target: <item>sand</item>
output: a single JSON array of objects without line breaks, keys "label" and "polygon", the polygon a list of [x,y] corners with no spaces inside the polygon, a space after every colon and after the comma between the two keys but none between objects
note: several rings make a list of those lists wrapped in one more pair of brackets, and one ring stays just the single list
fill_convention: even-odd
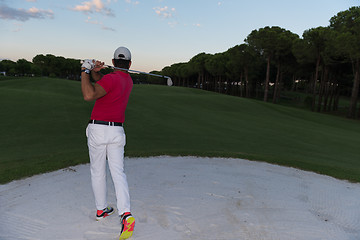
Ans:
[{"label": "sand", "polygon": [[[130,191],[132,212],[137,222],[132,240],[160,239],[253,240],[360,240],[360,185],[305,171],[258,162],[236,159],[161,156],[148,158],[125,158],[125,165]],[[16,181],[0,186],[0,240],[12,239],[46,240],[55,239],[89,239],[114,240],[119,238],[120,223],[117,212],[99,222],[95,221],[95,205],[90,180],[89,164],[84,164]],[[111,178],[109,172],[108,177],[108,195],[109,205],[115,207],[115,196]]]}]

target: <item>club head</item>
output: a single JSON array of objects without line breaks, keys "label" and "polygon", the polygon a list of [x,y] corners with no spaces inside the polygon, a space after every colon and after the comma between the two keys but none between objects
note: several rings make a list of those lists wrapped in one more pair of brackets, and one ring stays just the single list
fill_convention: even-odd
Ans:
[{"label": "club head", "polygon": [[167,79],[167,84],[168,86],[172,86],[173,84],[173,83],[170,77],[168,78]]}]

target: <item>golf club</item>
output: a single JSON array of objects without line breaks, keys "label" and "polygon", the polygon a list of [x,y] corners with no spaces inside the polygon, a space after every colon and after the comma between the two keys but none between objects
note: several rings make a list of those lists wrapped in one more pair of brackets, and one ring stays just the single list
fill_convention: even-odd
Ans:
[{"label": "golf club", "polygon": [[126,71],[135,73],[144,74],[157,77],[166,78],[167,80],[167,85],[172,87],[173,83],[170,77],[162,75],[150,73],[143,72],[135,70],[128,69],[116,67],[108,65],[103,65],[109,68],[113,68],[114,69]]}]

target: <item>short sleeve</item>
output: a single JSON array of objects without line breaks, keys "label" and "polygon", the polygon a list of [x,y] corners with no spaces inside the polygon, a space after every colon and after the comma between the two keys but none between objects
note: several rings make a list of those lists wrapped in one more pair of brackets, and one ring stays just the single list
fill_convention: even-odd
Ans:
[{"label": "short sleeve", "polygon": [[106,92],[109,93],[110,89],[111,91],[112,85],[112,78],[109,74],[104,76],[103,77],[103,78],[97,82],[96,83],[103,87]]}]

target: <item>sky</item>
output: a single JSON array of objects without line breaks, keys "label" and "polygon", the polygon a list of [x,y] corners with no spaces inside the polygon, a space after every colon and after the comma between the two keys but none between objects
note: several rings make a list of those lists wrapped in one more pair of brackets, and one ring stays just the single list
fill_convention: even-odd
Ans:
[{"label": "sky", "polygon": [[120,46],[128,47],[132,54],[132,69],[140,71],[147,71],[160,70],[175,63],[187,62],[196,55],[203,52],[213,54],[227,51],[231,47],[244,43],[244,39],[254,30],[268,26],[278,26],[297,34],[301,37],[304,31],[313,28],[329,25],[329,20],[339,12],[360,5],[360,0],[216,0],[60,0],[0,0],[0,59],[9,59],[15,61],[19,59],[25,59],[29,61],[38,54],[50,54],[67,58],[84,59],[98,59],[110,65],[115,49]]}]

